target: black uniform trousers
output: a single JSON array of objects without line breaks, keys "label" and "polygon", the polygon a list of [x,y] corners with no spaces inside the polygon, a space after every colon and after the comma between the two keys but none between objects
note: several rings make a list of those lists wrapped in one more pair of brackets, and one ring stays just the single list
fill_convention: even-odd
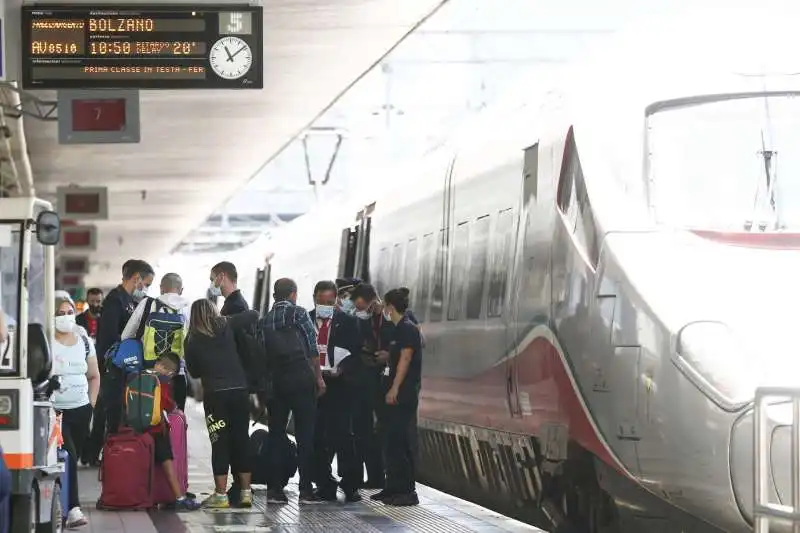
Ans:
[{"label": "black uniform trousers", "polygon": [[407,494],[415,491],[416,478],[417,430],[417,415],[418,401],[394,405],[387,405],[385,411],[385,449],[386,471],[386,491],[392,494]]},{"label": "black uniform trousers", "polygon": [[384,432],[384,426],[385,396],[388,389],[387,378],[381,375],[382,368],[365,368],[364,376],[357,387],[358,401],[355,408],[354,430],[358,454],[366,468],[368,486],[372,488],[383,488],[385,483],[385,467],[383,443],[385,439]]},{"label": "black uniform trousers", "polygon": [[346,493],[359,489],[363,481],[363,462],[358,455],[355,438],[353,431],[356,407],[359,398],[358,387],[344,377],[326,378],[326,393],[318,399],[315,434],[315,479],[318,490],[324,492],[335,491],[336,483],[332,475],[332,459],[335,454],[337,459],[338,469],[341,479],[339,485]]}]

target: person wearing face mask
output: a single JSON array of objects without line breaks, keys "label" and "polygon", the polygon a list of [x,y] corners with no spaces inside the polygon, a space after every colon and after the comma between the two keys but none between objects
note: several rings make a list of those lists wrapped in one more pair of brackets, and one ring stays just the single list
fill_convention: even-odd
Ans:
[{"label": "person wearing face mask", "polygon": [[390,385],[385,397],[385,427],[386,487],[373,498],[386,504],[396,506],[410,506],[419,504],[415,483],[416,420],[421,386],[422,366],[422,341],[419,329],[406,315],[409,304],[409,290],[403,287],[389,291],[384,297],[383,318],[390,321],[395,325],[388,349],[389,353],[388,374]]},{"label": "person wearing face mask", "polygon": [[85,454],[81,461],[85,464],[96,465],[98,457],[103,445],[106,431],[115,432],[119,424],[121,409],[121,390],[117,390],[121,385],[116,376],[109,374],[109,369],[105,368],[104,355],[115,343],[119,342],[126,325],[136,308],[136,301],[145,298],[154,278],[154,270],[146,261],[131,258],[123,264],[122,283],[109,292],[102,304],[103,314],[99,322],[96,343],[96,352],[100,355],[98,360],[101,376],[101,395],[96,405],[90,438],[85,448]]},{"label": "person wearing face mask", "polygon": [[62,426],[63,446],[69,455],[69,483],[67,528],[79,527],[88,523],[80,508],[77,469],[77,464],[88,433],[92,410],[97,400],[100,382],[100,375],[94,346],[87,337],[81,333],[76,323],[75,309],[71,300],[57,298],[55,302],[55,331],[53,347],[53,373],[61,378],[61,387],[52,396],[53,407],[62,415]]},{"label": "person wearing face mask", "polygon": [[100,317],[103,298],[103,291],[98,288],[90,288],[87,293],[87,300],[88,308],[76,317],[77,324],[84,328],[91,339],[96,340]]},{"label": "person wearing face mask", "polygon": [[249,306],[241,292],[237,287],[238,275],[235,265],[229,262],[220,262],[211,268],[210,279],[211,284],[209,290],[210,296],[217,297],[222,296],[226,299],[219,313],[223,316],[228,316],[249,311]]},{"label": "person wearing face mask", "polygon": [[[341,481],[339,485],[343,490],[347,502],[361,501],[359,490],[363,481],[362,466],[352,429],[357,397],[356,392],[361,376],[361,362],[358,356],[361,346],[361,339],[357,320],[337,307],[337,285],[330,281],[319,281],[314,288],[315,309],[309,313],[317,331],[317,345],[320,356],[320,364],[326,385],[326,394],[319,398],[317,408],[317,420],[315,430],[315,467],[318,499],[335,502],[337,486],[331,470],[332,458],[336,455]],[[345,350],[351,354],[337,365],[334,354],[338,351]]]},{"label": "person wearing face mask", "polygon": [[336,283],[339,298],[338,305],[341,311],[349,315],[354,315],[356,310],[351,297],[353,291],[361,282],[361,280],[357,278],[337,278]]}]

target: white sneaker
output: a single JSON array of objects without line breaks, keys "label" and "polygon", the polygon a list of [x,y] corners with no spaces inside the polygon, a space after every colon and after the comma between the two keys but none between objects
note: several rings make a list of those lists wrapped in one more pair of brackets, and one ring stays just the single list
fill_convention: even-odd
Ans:
[{"label": "white sneaker", "polygon": [[88,524],[88,521],[84,515],[79,507],[73,507],[68,513],[66,521],[66,529],[72,529],[77,528]]}]

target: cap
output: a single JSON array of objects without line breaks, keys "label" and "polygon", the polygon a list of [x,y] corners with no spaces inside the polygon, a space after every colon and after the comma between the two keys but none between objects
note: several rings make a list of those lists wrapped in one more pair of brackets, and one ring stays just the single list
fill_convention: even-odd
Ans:
[{"label": "cap", "polygon": [[362,280],[358,278],[353,277],[349,278],[337,278],[336,283],[337,289],[339,293],[353,289],[357,285],[361,284]]}]

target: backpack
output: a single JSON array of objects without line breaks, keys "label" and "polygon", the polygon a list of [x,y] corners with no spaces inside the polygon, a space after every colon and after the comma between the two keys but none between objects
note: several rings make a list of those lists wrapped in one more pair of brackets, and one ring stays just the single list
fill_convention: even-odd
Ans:
[{"label": "backpack", "polygon": [[184,355],[185,317],[179,310],[173,309],[156,298],[149,298],[149,306],[141,320],[137,334],[137,338],[141,339],[143,347],[143,356],[145,364],[149,367],[153,365],[157,359],[169,352],[173,352],[183,359]]},{"label": "backpack", "polygon": [[260,401],[264,404],[273,397],[273,363],[271,356],[257,340],[254,325],[245,329],[236,330],[234,334],[239,356],[248,381],[248,392],[257,394]]},{"label": "backpack", "polygon": [[128,376],[126,382],[124,404],[124,415],[126,423],[137,433],[142,433],[147,429],[161,423],[162,419],[161,392],[161,383],[158,375],[146,371]]},{"label": "backpack", "polygon": [[283,367],[299,362],[308,362],[308,349],[306,343],[298,326],[291,324],[281,328],[275,329],[264,327],[260,324],[262,333],[260,341],[261,350],[266,352],[268,359],[272,358],[271,365],[274,372]]},{"label": "backpack", "polygon": [[106,367],[113,366],[123,371],[124,374],[137,373],[141,371],[143,367],[144,359],[143,347],[140,339],[126,339],[111,346],[105,355]]}]

